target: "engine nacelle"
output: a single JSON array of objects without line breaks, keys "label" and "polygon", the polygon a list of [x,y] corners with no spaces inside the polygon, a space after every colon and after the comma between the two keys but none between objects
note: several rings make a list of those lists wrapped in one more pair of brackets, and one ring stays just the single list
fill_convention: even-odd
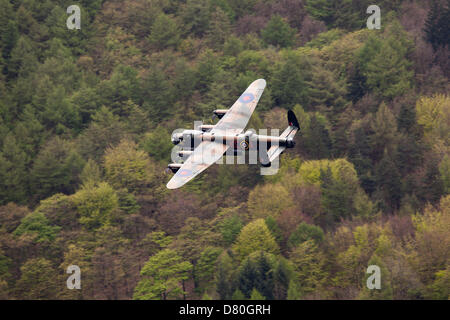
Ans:
[{"label": "engine nacelle", "polygon": [[204,132],[210,131],[214,126],[215,125],[202,125],[198,127],[198,129]]},{"label": "engine nacelle", "polygon": [[175,145],[178,145],[183,139],[183,134],[181,133],[176,133],[174,134],[173,134],[171,138],[171,142]]},{"label": "engine nacelle", "polygon": [[194,137],[203,135],[203,132],[199,130],[184,130],[184,131],[180,133],[176,133],[172,135],[171,140],[173,144],[178,145],[181,141],[185,142],[186,147],[188,148],[193,146],[194,138]]},{"label": "engine nacelle", "polygon": [[214,115],[216,115],[220,120],[228,111],[228,109],[217,109],[213,111]]},{"label": "engine nacelle", "polygon": [[182,150],[178,152],[178,155],[181,157],[186,158],[190,156],[193,152],[194,151],[188,150]]},{"label": "engine nacelle", "polygon": [[183,164],[177,163],[172,163],[168,165],[167,169],[171,170],[174,173],[176,173],[182,165]]}]

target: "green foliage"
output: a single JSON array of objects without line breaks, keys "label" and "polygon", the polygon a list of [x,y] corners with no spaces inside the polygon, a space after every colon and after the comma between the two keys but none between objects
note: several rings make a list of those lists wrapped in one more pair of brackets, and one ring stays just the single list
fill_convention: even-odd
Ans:
[{"label": "green foliage", "polygon": [[[364,14],[369,5],[374,4],[368,0],[306,0],[306,8],[309,14],[314,18],[325,22],[327,26],[335,28],[337,27],[349,30],[354,30],[364,28],[368,16]],[[393,9],[397,9],[399,7],[401,0],[389,1],[381,0],[376,4],[386,13]]]},{"label": "green foliage", "polygon": [[142,269],[140,274],[144,277],[136,286],[133,298],[137,300],[165,300],[169,298],[179,298],[184,292],[180,286],[180,282],[188,278],[187,274],[192,269],[192,265],[186,261],[182,261],[182,259],[174,250],[168,249],[163,249],[149,259]]},{"label": "green foliage", "polygon": [[[382,14],[382,30],[366,29],[368,0],[185,0],[81,1],[82,30],[67,30],[66,2],[0,0],[0,223],[0,299],[132,299],[226,299],[448,299],[449,224],[449,102],[447,86],[448,1],[378,1]],[[268,84],[247,128],[285,128],[287,109],[293,109],[301,123],[295,146],[281,157],[281,167],[276,175],[260,177],[258,165],[212,167],[181,190],[166,190],[162,167],[170,160],[170,133],[177,128],[190,128],[194,120],[207,120],[214,108],[229,108],[250,83],[262,77]],[[65,290],[65,268],[74,263],[82,268],[82,290]],[[367,265],[376,264],[382,268],[382,290],[366,290]]]},{"label": "green foliage", "polygon": [[17,41],[16,45],[11,52],[10,64],[8,66],[8,73],[14,77],[19,75],[23,76],[27,76],[36,69],[37,60],[36,53],[34,49],[31,41],[27,36],[21,35]]},{"label": "green foliage", "polygon": [[415,214],[412,218],[414,225],[416,229],[418,262],[416,262],[421,280],[429,283],[436,279],[436,273],[445,269],[448,264],[448,243],[450,243],[450,239],[446,228],[448,227],[450,219],[450,194],[441,199],[440,204],[440,211],[429,206],[425,209],[424,214]]},{"label": "green foliage", "polygon": [[444,191],[446,194],[450,194],[450,158],[447,154],[440,163],[439,170],[441,175],[441,179],[443,183]]},{"label": "green foliage", "polygon": [[173,146],[170,139],[170,135],[167,131],[163,126],[159,126],[153,131],[145,134],[140,144],[143,150],[147,152],[153,159],[160,161],[170,161],[170,157]]},{"label": "green foliage", "polygon": [[156,231],[149,234],[149,239],[153,242],[157,244],[161,248],[165,248],[169,246],[173,240],[171,236],[166,236],[164,232],[160,231]]},{"label": "green foliage", "polygon": [[70,193],[74,192],[76,187],[79,182],[79,176],[84,166],[84,161],[70,142],[63,140],[58,137],[56,137],[45,144],[38,154],[31,170],[31,188],[36,199],[42,199],[51,195],[57,192]]},{"label": "green foliage", "polygon": [[27,155],[17,144],[15,137],[11,134],[6,136],[3,142],[3,147],[0,153],[0,203],[5,204],[10,201],[18,202],[19,203],[24,202],[27,195],[27,188],[28,180],[26,170],[26,166],[28,162]]},{"label": "green foliage", "polygon": [[262,297],[269,299],[273,299],[273,294],[274,282],[273,275],[274,261],[272,261],[271,256],[261,251],[247,257],[242,263],[239,269],[238,280],[238,287],[246,299],[250,299],[255,289]]},{"label": "green foliage", "polygon": [[303,222],[298,225],[295,231],[290,235],[289,239],[289,243],[293,248],[304,242],[309,240],[313,240],[316,244],[320,244],[324,239],[324,232],[320,227],[312,225],[307,224]]},{"label": "green foliage", "polygon": [[321,184],[322,200],[322,204],[327,213],[334,221],[338,221],[339,219],[349,217],[351,214],[353,204],[352,197],[354,193],[357,189],[357,186],[353,185],[348,185],[344,183],[338,181],[333,178],[332,172],[330,166],[325,170],[321,170],[321,176],[320,174]]},{"label": "green foliage", "polygon": [[165,49],[171,47],[176,49],[180,41],[180,33],[177,23],[174,19],[167,15],[162,13],[156,18],[152,26],[151,31],[149,38],[150,44],[159,50]]},{"label": "green foliage", "polygon": [[257,51],[253,50],[245,50],[240,52],[236,60],[236,67],[238,71],[243,72],[247,72],[252,71],[258,74],[262,75],[267,73],[267,70],[270,63],[264,55]]},{"label": "green foliage", "polygon": [[301,164],[297,175],[298,179],[309,184],[320,184],[321,178],[321,171],[327,171],[330,167],[331,174],[331,178],[341,183],[348,183],[353,184],[358,183],[358,179],[356,171],[353,165],[345,159],[338,159],[331,161],[329,160],[307,161]]},{"label": "green foliage", "polygon": [[225,55],[230,56],[237,56],[244,48],[243,43],[238,37],[234,36],[231,36],[225,41],[223,51]]},{"label": "green foliage", "polygon": [[[396,96],[401,95],[411,88],[413,72],[411,70],[411,63],[408,59],[412,50],[412,42],[404,33],[399,23],[393,23],[385,31],[385,39],[380,43],[376,39],[374,44],[372,43],[373,37],[365,45],[373,49],[362,49],[362,59],[367,61],[363,63],[361,67],[362,73],[365,77],[368,88],[376,94],[384,98],[391,99]],[[367,54],[371,55],[368,61],[366,57]]]},{"label": "green foliage", "polygon": [[292,251],[290,259],[294,266],[294,276],[292,281],[289,286],[288,299],[294,299],[303,298],[307,295],[316,292],[320,294],[320,292],[325,284],[328,276],[327,272],[325,269],[325,258],[320,250],[319,251],[313,240],[309,240],[300,244]]},{"label": "green foliage", "polygon": [[195,35],[200,36],[204,35],[208,29],[210,21],[210,6],[211,4],[209,0],[187,0],[181,11],[181,17],[183,21],[185,26],[184,30]]},{"label": "green foliage", "polygon": [[[308,81],[309,89],[309,98],[310,104],[319,108],[330,114],[337,114],[343,111],[346,102],[344,97],[347,95],[346,83],[339,79],[337,79],[335,74],[331,71],[319,66],[314,66],[312,70],[312,75],[310,81]],[[329,116],[329,119],[333,120],[333,116]]]},{"label": "green foliage", "polygon": [[261,250],[268,253],[277,253],[279,249],[277,244],[274,238],[267,227],[263,219],[257,219],[250,223],[245,226],[241,231],[233,247],[237,254],[240,259],[243,259],[251,253],[257,251]]},{"label": "green foliage", "polygon": [[222,251],[222,249],[213,247],[208,247],[203,250],[198,261],[195,267],[196,279],[201,283],[206,283],[201,287],[207,289],[207,284],[213,283],[211,281],[214,277],[215,266],[218,258]]},{"label": "green foliage", "polygon": [[198,80],[197,87],[200,91],[204,92],[209,89],[216,75],[220,70],[220,65],[219,67],[218,59],[211,50],[205,50],[199,57],[198,61],[197,72],[197,76]]},{"label": "green foliage", "polygon": [[79,145],[83,145],[80,151],[86,158],[91,158],[99,163],[104,154],[105,149],[109,146],[118,144],[123,136],[124,125],[119,121],[119,117],[115,115],[107,108],[103,106],[99,109],[96,112],[92,117],[93,120],[87,129],[83,131],[83,132],[79,138]]},{"label": "green foliage", "polygon": [[424,26],[425,37],[428,42],[430,42],[435,50],[440,46],[444,46],[449,44],[449,36],[448,32],[450,13],[450,5],[448,0],[444,6],[443,1],[432,1],[431,6],[426,19]]},{"label": "green foliage", "polygon": [[203,297],[202,295],[202,300],[212,300],[211,296],[210,296],[206,293],[204,293]]},{"label": "green foliage", "polygon": [[449,127],[450,111],[450,97],[446,95],[436,95],[432,97],[423,97],[418,100],[416,105],[417,123],[423,127],[425,136],[431,143],[436,144],[441,143],[448,147],[448,142],[450,139]]},{"label": "green foliage", "polygon": [[240,17],[247,13],[249,13],[256,3],[258,1],[254,0],[230,0],[227,2],[231,5],[230,6],[234,11],[237,17]]},{"label": "green foliage", "polygon": [[119,204],[118,196],[112,187],[108,183],[102,182],[97,185],[84,185],[73,197],[74,202],[80,215],[80,223],[86,226],[90,230],[94,229],[111,222],[113,211],[118,208]]},{"label": "green foliage", "polygon": [[257,186],[250,192],[248,200],[248,205],[249,213],[255,218],[259,218],[276,217],[284,210],[292,206],[293,204],[288,192],[285,187],[280,184],[276,185],[267,184],[263,185]]},{"label": "green foliage", "polygon": [[100,182],[102,175],[100,168],[96,162],[91,159],[89,159],[84,166],[79,178],[80,178],[81,183],[84,185],[90,184],[94,184]]},{"label": "green foliage", "polygon": [[11,52],[15,45],[18,39],[19,34],[18,32],[18,28],[16,23],[14,20],[10,20],[7,24],[4,32],[5,32],[2,36],[1,43],[2,41],[2,52],[3,58],[7,59],[11,57],[10,56]]},{"label": "green foliage", "polygon": [[222,237],[226,245],[231,245],[239,234],[243,226],[242,224],[242,220],[237,215],[233,215],[233,216],[227,218],[223,220],[220,226]]},{"label": "green foliage", "polygon": [[386,205],[392,208],[398,208],[402,194],[401,186],[400,175],[391,155],[386,151],[382,159],[378,164],[376,168],[376,177],[378,184],[382,187],[381,196],[386,203]]},{"label": "green foliage", "polygon": [[253,289],[251,293],[250,300],[266,300],[264,296],[258,291],[255,289]]},{"label": "green foliage", "polygon": [[314,113],[309,117],[308,122],[306,126],[302,126],[301,130],[303,134],[302,137],[302,145],[310,158],[315,159],[319,159],[328,158],[332,149],[332,143],[330,135],[330,131],[327,124],[326,119],[322,115]]},{"label": "green foliage", "polygon": [[7,281],[11,279],[11,275],[9,271],[9,269],[11,265],[11,259],[7,257],[3,254],[3,251],[0,251],[0,296],[3,300],[8,298],[8,285]]},{"label": "green foliage", "polygon": [[276,221],[272,216],[268,216],[265,220],[265,222],[268,228],[277,242],[278,243],[280,243],[281,242],[283,238],[282,233]]},{"label": "green foliage", "polygon": [[210,25],[207,32],[209,42],[210,42],[212,47],[216,49],[221,49],[223,45],[229,36],[231,31],[230,19],[228,15],[220,8],[216,8],[215,12],[212,13]]},{"label": "green foliage", "polygon": [[101,103],[110,107],[114,114],[121,115],[119,116],[127,115],[126,107],[124,111],[124,104],[129,100],[136,102],[139,100],[140,92],[140,85],[137,76],[137,71],[130,66],[118,65],[114,70],[110,78],[101,82],[99,85],[98,92],[101,98],[100,99]]},{"label": "green foliage", "polygon": [[362,284],[364,289],[360,295],[358,299],[371,300],[393,300],[393,290],[392,285],[390,279],[390,273],[381,259],[375,254],[370,260],[368,264],[371,265],[375,265],[380,267],[381,281],[381,290],[369,290],[366,285],[367,279],[371,274],[367,274]]},{"label": "green foliage", "polygon": [[[226,251],[218,258],[217,270],[215,278],[216,288],[216,292],[218,293],[220,300],[230,299],[232,295],[232,289],[231,282],[233,274],[234,269],[231,258]],[[234,298],[234,292],[233,295]]]},{"label": "green foliage", "polygon": [[275,267],[273,272],[274,284],[274,289],[273,291],[274,299],[281,300],[286,300],[288,296],[289,283],[293,273],[293,269],[288,260],[283,257],[281,257]]},{"label": "green foliage", "polygon": [[432,299],[441,300],[448,300],[450,293],[450,282],[449,269],[447,266],[447,269],[439,271],[436,274],[436,278],[431,286],[431,297]]},{"label": "green foliage", "polygon": [[144,102],[143,107],[149,114],[152,120],[156,124],[160,120],[166,118],[170,114],[168,106],[174,101],[172,96],[173,88],[163,71],[158,66],[152,66],[150,69],[148,74],[144,80],[142,86]]},{"label": "green foliage", "polygon": [[141,150],[137,150],[137,146],[133,141],[123,140],[114,148],[109,148],[105,151],[104,162],[106,180],[115,188],[127,188],[131,193],[142,189],[148,187],[153,177],[152,166],[149,158],[145,152]]},{"label": "green foliage", "polygon": [[306,7],[309,13],[316,19],[324,21],[329,27],[339,27],[349,29],[357,28],[358,27],[362,27],[361,19],[362,18],[358,19],[358,12],[353,6],[353,2],[350,0],[339,1],[335,0],[308,0],[306,3]]},{"label": "green foliage", "polygon": [[235,290],[233,294],[231,299],[234,300],[245,300],[245,297],[243,293],[238,289],[236,290]]},{"label": "green foliage", "polygon": [[305,73],[308,74],[309,70],[307,59],[304,55],[289,53],[285,61],[278,64],[274,72],[272,80],[272,95],[276,104],[282,106],[288,107],[297,104],[306,105],[307,100],[308,88],[305,81]]},{"label": "green foliage", "polygon": [[135,196],[134,195],[127,192],[126,189],[122,189],[117,192],[119,204],[119,208],[123,211],[129,214],[137,213],[139,211],[140,207],[136,200]]},{"label": "green foliage", "polygon": [[289,47],[293,46],[295,39],[295,29],[291,28],[287,22],[283,20],[281,16],[277,15],[273,15],[269,21],[267,25],[261,32],[262,39],[264,40],[267,45],[279,46],[283,48],[285,47]]},{"label": "green foliage", "polygon": [[14,232],[15,235],[20,236],[24,234],[28,234],[34,236],[35,242],[43,242],[47,241],[49,242],[53,241],[56,237],[61,227],[57,226],[52,226],[44,214],[40,212],[33,212],[21,220],[21,223]]},{"label": "green foliage", "polygon": [[329,45],[334,41],[340,39],[344,34],[343,30],[337,29],[332,29],[325,32],[319,34],[305,45],[311,47],[315,48],[319,48],[319,49],[327,45]]},{"label": "green foliage", "polygon": [[31,259],[21,266],[20,270],[21,272],[21,276],[16,285],[16,294],[24,299],[29,300],[55,299],[59,285],[55,276],[57,273],[51,261],[43,258],[38,258],[34,259]]}]

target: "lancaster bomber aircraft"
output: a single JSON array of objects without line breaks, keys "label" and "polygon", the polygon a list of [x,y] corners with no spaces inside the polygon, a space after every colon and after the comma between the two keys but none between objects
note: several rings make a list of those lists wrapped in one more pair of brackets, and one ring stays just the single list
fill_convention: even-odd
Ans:
[{"label": "lancaster bomber aircraft", "polygon": [[292,148],[296,145],[293,139],[299,128],[299,124],[295,115],[290,109],[288,113],[288,121],[289,125],[280,136],[258,135],[252,131],[242,132],[246,126],[266,86],[266,81],[260,78],[252,83],[233,105],[229,110],[223,109],[215,110],[214,114],[220,119],[216,125],[203,125],[193,130],[186,130],[172,135],[172,142],[176,145],[183,141],[183,149],[178,154],[185,159],[184,163],[172,163],[167,166],[175,174],[166,186],[170,189],[175,189],[182,186],[221,158],[224,154],[241,155],[247,151],[258,153],[260,162],[265,167],[270,166],[271,162],[275,159],[287,148]]}]

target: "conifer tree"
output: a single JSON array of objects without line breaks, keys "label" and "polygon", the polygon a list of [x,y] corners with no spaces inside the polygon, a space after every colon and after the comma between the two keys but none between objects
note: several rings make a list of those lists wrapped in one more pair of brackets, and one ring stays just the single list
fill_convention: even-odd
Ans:
[{"label": "conifer tree", "polygon": [[261,35],[266,44],[275,46],[284,47],[289,47],[293,46],[295,39],[295,29],[291,28],[288,23],[284,21],[282,17],[278,15],[273,15],[271,19],[268,23],[266,27],[261,31]]}]

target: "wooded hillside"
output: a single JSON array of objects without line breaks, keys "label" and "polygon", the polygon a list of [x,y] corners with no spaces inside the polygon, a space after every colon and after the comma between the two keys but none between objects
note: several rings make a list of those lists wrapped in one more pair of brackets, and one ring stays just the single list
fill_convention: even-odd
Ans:
[{"label": "wooded hillside", "polygon": [[[366,28],[368,0],[130,0],[124,1],[0,0],[0,299],[449,299],[450,279],[450,72],[449,43],[450,1],[376,0],[381,12],[381,30]],[[283,154],[278,175],[261,176],[257,165],[215,165],[178,191],[164,187],[171,176],[164,173],[172,148],[169,135],[177,128],[192,128],[194,119],[208,122],[214,109],[229,108],[251,82],[259,78],[267,79],[267,87],[247,127],[285,129],[287,109],[294,109],[301,125],[296,147]],[[81,7],[81,29],[68,30],[66,7],[74,3]],[[76,264],[81,270],[81,291],[66,288],[67,266]],[[366,284],[368,265],[381,267],[381,290],[368,290]]]}]

